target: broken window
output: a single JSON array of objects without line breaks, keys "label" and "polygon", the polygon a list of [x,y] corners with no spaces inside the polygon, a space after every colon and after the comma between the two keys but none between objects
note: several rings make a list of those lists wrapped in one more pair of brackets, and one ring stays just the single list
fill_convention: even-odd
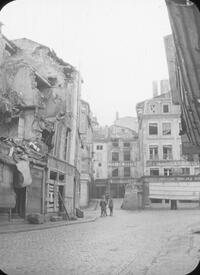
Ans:
[{"label": "broken window", "polygon": [[124,177],[130,177],[131,176],[131,172],[130,167],[124,167]]},{"label": "broken window", "polygon": [[167,145],[163,146],[163,159],[166,160],[172,160],[172,145]]},{"label": "broken window", "polygon": [[112,152],[112,161],[119,161],[119,153],[117,152]]},{"label": "broken window", "polygon": [[162,135],[171,135],[171,123],[165,122],[166,123],[162,123]]},{"label": "broken window", "polygon": [[159,176],[159,168],[150,168],[150,176]]},{"label": "broken window", "polygon": [[158,133],[158,124],[156,123],[149,123],[149,135],[157,135]]},{"label": "broken window", "polygon": [[116,168],[112,170],[112,177],[118,177],[118,168]]},{"label": "broken window", "polygon": [[164,176],[172,176],[172,169],[170,168],[164,168]]},{"label": "broken window", "polygon": [[150,146],[149,147],[149,159],[152,160],[158,160],[159,159],[158,154],[158,146],[156,145],[152,145]]}]

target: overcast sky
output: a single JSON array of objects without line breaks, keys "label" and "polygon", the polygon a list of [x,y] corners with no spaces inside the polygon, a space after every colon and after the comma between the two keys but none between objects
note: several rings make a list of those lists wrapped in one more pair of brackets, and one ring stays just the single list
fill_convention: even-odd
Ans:
[{"label": "overcast sky", "polygon": [[50,47],[54,49],[58,56],[59,56],[80,70],[84,83],[82,86],[82,98],[89,102],[93,113],[102,125],[113,123],[117,110],[120,116],[136,116],[135,105],[139,102],[152,97],[152,81],[168,78],[168,73],[163,40],[163,36],[171,33],[167,12],[164,0],[50,0],[17,0],[6,5],[0,13],[0,21],[4,22],[3,33],[10,39],[16,39],[25,37]]}]

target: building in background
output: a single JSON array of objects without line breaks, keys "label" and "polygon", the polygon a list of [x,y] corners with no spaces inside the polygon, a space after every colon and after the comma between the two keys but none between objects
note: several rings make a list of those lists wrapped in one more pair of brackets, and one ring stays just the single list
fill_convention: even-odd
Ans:
[{"label": "building in background", "polygon": [[[162,202],[163,206],[173,200],[186,201],[190,200],[197,195],[199,196],[200,187],[199,183],[196,190],[193,186],[197,180],[194,176],[200,173],[199,167],[198,154],[191,156],[182,154],[182,146],[181,137],[179,134],[181,130],[180,106],[172,103],[171,93],[170,92],[164,93],[138,104],[137,109],[139,125],[139,129],[140,155],[142,172],[140,171],[145,186],[144,191],[146,204],[150,198],[150,202]],[[199,193],[194,195],[194,192]]]},{"label": "building in background", "polygon": [[113,124],[117,126],[124,127],[128,128],[136,132],[138,131],[138,122],[137,117],[126,116],[124,117],[119,117],[118,111],[116,114],[116,118]]},{"label": "building in background", "polygon": [[124,197],[125,190],[125,186],[130,183],[134,181],[134,179],[138,177],[138,171],[137,166],[139,154],[138,147],[138,142],[137,133],[133,130],[129,128],[124,126],[112,125],[113,126],[103,128],[101,127],[96,129],[94,137],[93,145],[94,155],[94,175],[95,179],[94,184],[94,189],[93,196],[99,198],[103,195],[107,194],[113,197],[117,198]]}]

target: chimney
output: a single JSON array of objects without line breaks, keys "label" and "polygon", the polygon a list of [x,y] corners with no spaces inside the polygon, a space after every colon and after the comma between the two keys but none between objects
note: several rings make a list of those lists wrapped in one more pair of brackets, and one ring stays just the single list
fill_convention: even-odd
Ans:
[{"label": "chimney", "polygon": [[119,118],[119,112],[117,110],[116,115],[116,120],[120,119]]},{"label": "chimney", "polygon": [[152,83],[153,93],[153,97],[159,96],[158,95],[158,83],[155,79]]},{"label": "chimney", "polygon": [[168,79],[164,79],[160,81],[160,88],[161,94],[163,94],[169,92],[170,90],[169,80]]}]

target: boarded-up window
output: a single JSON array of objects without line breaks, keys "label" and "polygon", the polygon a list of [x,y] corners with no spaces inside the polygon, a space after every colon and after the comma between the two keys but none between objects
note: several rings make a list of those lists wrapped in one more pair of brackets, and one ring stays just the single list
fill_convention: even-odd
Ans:
[{"label": "boarded-up window", "polygon": [[158,133],[158,124],[156,123],[150,123],[149,126],[149,135],[157,135]]}]

